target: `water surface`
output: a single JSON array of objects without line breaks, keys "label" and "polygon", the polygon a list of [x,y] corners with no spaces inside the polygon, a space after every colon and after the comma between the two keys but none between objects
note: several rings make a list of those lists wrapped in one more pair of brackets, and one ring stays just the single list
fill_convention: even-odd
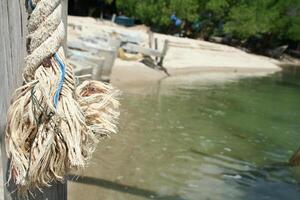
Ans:
[{"label": "water surface", "polygon": [[119,135],[113,137],[100,143],[99,147],[87,171],[81,173],[83,177],[71,183],[69,187],[69,199],[80,200],[140,200],[149,199],[172,200],[263,200],[267,199],[276,200],[288,199],[293,200],[300,200],[300,169],[288,167],[285,163],[291,155],[300,145],[300,78],[296,71],[288,71],[266,77],[234,79],[220,82],[197,80],[190,81],[182,80],[175,84],[167,80],[162,81],[160,85],[141,93],[124,93],[122,99],[122,112]]}]

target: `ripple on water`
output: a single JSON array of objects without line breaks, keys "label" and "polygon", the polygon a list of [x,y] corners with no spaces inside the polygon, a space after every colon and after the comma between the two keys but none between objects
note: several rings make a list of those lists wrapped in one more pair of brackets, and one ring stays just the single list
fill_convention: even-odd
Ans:
[{"label": "ripple on water", "polygon": [[[144,199],[177,200],[262,200],[266,199],[277,200],[285,199],[292,200],[299,200],[300,169],[294,169],[287,166],[284,162],[298,146],[300,125],[300,93],[299,88],[288,88],[276,84],[284,79],[288,81],[292,80],[289,76],[279,77],[275,76],[264,78],[244,79],[238,82],[221,83],[193,82],[184,81],[176,85],[162,84],[157,93],[147,95],[127,94],[122,101],[122,112],[119,136],[107,143],[108,147],[97,151],[88,174],[101,180],[105,179],[110,184],[101,186],[94,185],[87,191],[102,195],[108,199],[125,199],[140,200]],[[129,189],[125,190],[120,189],[120,184],[115,182],[114,177],[123,177],[119,181]],[[79,197],[82,184],[77,186],[78,191],[71,190]],[[86,199],[85,195],[80,199]]]}]

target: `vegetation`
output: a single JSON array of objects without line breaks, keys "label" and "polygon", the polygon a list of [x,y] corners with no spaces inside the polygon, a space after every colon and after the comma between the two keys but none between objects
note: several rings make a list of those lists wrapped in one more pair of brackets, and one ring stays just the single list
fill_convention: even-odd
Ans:
[{"label": "vegetation", "polygon": [[155,0],[117,0],[116,3],[119,10],[123,11],[126,15],[134,17],[140,20],[144,23],[148,25],[152,25],[158,27],[163,27],[167,26],[171,24],[170,16],[174,13],[182,18],[186,19],[189,21],[195,21],[198,16],[198,4],[196,0]]},{"label": "vegetation", "polygon": [[245,43],[250,40],[259,43],[263,40],[266,48],[270,48],[285,44],[298,44],[300,41],[300,0],[116,0],[117,9],[126,15],[133,17],[150,26],[162,32],[166,32],[174,25],[170,18],[173,13],[184,22],[185,26],[180,27],[184,30],[191,32],[194,37],[201,37],[218,36],[235,38]]}]

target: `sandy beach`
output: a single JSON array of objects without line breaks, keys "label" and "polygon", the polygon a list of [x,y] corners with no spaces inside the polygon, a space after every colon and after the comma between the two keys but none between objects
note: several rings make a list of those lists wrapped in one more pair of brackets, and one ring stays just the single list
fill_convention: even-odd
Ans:
[{"label": "sandy beach", "polygon": [[[239,49],[225,45],[217,44],[200,40],[189,39],[154,33],[153,37],[158,39],[158,49],[162,49],[165,40],[168,40],[170,45],[164,61],[164,66],[172,76],[178,76],[191,74],[212,73],[231,73],[242,74],[246,73],[254,76],[273,73],[281,70],[280,65],[280,61],[266,57],[247,53]],[[73,41],[80,37],[94,37],[98,35],[123,34],[131,35],[137,39],[144,47],[148,47],[148,28],[144,26],[138,26],[130,28],[123,27],[112,23],[108,21],[102,21],[87,17],[79,17],[69,16],[68,21],[68,41]],[[114,65],[111,77],[111,82],[115,85],[122,88],[129,87],[133,87],[155,83],[166,76],[163,72],[154,70],[137,61],[126,61],[118,58]]]}]

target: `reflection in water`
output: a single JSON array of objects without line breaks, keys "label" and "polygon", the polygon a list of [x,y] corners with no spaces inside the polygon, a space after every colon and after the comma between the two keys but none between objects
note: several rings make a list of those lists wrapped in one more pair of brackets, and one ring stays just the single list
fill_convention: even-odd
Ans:
[{"label": "reflection in water", "polygon": [[70,199],[109,200],[175,199],[196,200],[242,200],[283,199],[296,200],[300,199],[299,185],[300,179],[300,168],[292,168],[286,164],[289,158],[299,146],[300,136],[299,132],[300,128],[300,88],[295,86],[300,84],[300,79],[297,73],[284,72],[269,77],[251,78],[244,78],[239,81],[220,83],[205,81],[182,82],[178,84],[169,83],[167,79],[163,81],[159,89],[151,93],[131,94],[125,93],[122,102],[122,113],[119,135],[101,143],[89,167],[78,181],[70,182],[69,193]]}]

